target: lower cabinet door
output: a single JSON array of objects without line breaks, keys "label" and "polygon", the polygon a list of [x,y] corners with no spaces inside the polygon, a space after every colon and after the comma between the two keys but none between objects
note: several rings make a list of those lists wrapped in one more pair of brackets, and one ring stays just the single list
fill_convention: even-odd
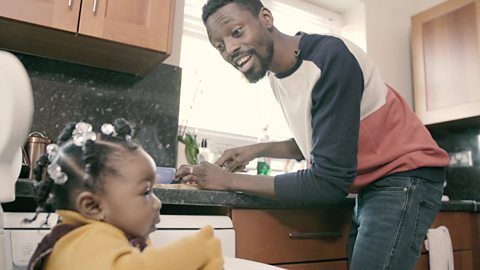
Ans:
[{"label": "lower cabinet door", "polygon": [[[473,270],[473,257],[472,250],[468,250],[464,251],[455,251],[454,254],[454,269],[465,270]],[[422,254],[417,264],[417,266],[415,270],[433,270],[435,269],[430,269],[429,264],[429,258],[428,254]]]}]

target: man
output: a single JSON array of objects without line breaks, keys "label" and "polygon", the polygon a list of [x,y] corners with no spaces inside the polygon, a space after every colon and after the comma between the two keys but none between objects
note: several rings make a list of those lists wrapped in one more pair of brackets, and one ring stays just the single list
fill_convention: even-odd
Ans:
[{"label": "man", "polygon": [[[356,202],[349,244],[349,257],[350,269],[397,269],[405,270],[414,268],[427,230],[441,207],[445,167],[448,163],[448,154],[439,148],[428,132],[400,95],[384,82],[373,64],[363,51],[350,42],[339,37],[299,33],[294,36],[284,34],[274,26],[272,13],[258,0],[208,0],[203,9],[202,17],[210,41],[226,61],[240,71],[252,84],[267,75],[276,99],[282,108],[294,138],[288,141],[264,143],[230,149],[225,152],[215,164],[203,163],[197,166],[182,166],[176,175],[187,180],[194,181],[202,188],[220,190],[237,190],[261,196],[274,198],[284,202],[333,203],[343,200],[348,193],[357,193]],[[250,160],[260,157],[307,159],[308,169],[276,176],[252,176],[232,173],[243,168]]]}]

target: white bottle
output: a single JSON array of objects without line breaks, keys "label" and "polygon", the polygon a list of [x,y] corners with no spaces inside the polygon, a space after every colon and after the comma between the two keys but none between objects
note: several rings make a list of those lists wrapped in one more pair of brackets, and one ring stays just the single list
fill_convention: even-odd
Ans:
[{"label": "white bottle", "polygon": [[197,157],[198,163],[200,163],[204,161],[211,163],[216,162],[212,159],[214,158],[213,154],[209,148],[208,149],[208,144],[207,139],[203,138],[200,145],[199,152]]}]

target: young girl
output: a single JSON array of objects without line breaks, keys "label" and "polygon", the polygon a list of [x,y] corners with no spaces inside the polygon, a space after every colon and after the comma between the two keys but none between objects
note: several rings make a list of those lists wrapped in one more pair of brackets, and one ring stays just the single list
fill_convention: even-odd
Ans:
[{"label": "young girl", "polygon": [[36,179],[41,180],[43,170],[46,166],[49,178],[39,183],[38,211],[51,211],[55,209],[62,220],[40,243],[30,261],[28,270],[52,270],[61,269],[96,270],[173,269],[222,269],[223,263],[219,240],[213,237],[212,227],[207,227],[166,247],[155,248],[148,245],[148,235],[156,229],[156,225],[160,220],[161,203],[151,190],[155,180],[155,162],[133,139],[133,129],[125,119],[117,119],[113,125],[105,124],[101,127],[102,133],[98,134],[92,131],[91,125],[82,122],[69,124],[60,135],[57,141],[58,145],[48,145],[47,154],[37,162]]}]

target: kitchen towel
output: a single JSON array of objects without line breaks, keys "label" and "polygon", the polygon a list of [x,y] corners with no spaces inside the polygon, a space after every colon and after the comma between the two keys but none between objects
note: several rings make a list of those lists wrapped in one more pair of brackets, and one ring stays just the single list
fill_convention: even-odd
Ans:
[{"label": "kitchen towel", "polygon": [[425,247],[429,252],[429,260],[430,270],[454,270],[454,262],[452,244],[449,232],[447,227],[443,226],[438,227],[433,229],[429,229],[427,233],[427,238],[425,241]]}]

